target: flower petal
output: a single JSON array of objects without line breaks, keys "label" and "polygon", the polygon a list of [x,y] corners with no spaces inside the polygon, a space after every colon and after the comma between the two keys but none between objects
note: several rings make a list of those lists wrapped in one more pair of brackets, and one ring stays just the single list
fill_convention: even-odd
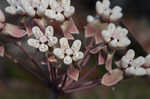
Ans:
[{"label": "flower petal", "polygon": [[57,58],[62,59],[64,58],[64,50],[59,48],[55,48],[53,51],[53,53]]},{"label": "flower petal", "polygon": [[42,36],[44,35],[40,29],[40,28],[36,26],[32,28],[32,31],[35,37],[38,39]]},{"label": "flower petal", "polygon": [[50,35],[50,37],[54,35],[54,30],[52,26],[48,26],[45,31],[45,35],[49,37]]},{"label": "flower petal", "polygon": [[39,50],[42,52],[47,52],[49,48],[48,47],[46,44],[42,44],[39,46]]},{"label": "flower petal", "polygon": [[73,60],[76,61],[77,61],[84,58],[84,53],[82,52],[75,52],[73,56]]},{"label": "flower petal", "polygon": [[58,38],[56,37],[50,37],[48,41],[49,48],[50,47],[52,47],[57,44],[58,40]]},{"label": "flower petal", "polygon": [[40,46],[39,40],[33,39],[32,38],[27,41],[28,45],[32,47],[37,48]]},{"label": "flower petal", "polygon": [[65,49],[70,48],[69,44],[68,39],[63,37],[64,38],[61,38],[59,42],[62,49]]},{"label": "flower petal", "polygon": [[68,65],[72,63],[72,58],[70,56],[66,56],[65,58],[64,56],[64,62],[67,66]]},{"label": "flower petal", "polygon": [[73,43],[71,48],[75,51],[79,51],[81,47],[81,40],[75,40]]}]

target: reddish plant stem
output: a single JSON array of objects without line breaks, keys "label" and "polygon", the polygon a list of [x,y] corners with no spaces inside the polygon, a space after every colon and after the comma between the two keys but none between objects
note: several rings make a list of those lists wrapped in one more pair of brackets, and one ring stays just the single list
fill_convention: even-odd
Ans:
[{"label": "reddish plant stem", "polygon": [[[87,48],[86,47],[86,51],[84,53],[84,57],[86,57],[89,53],[90,50],[94,43],[94,39],[91,39],[91,40]],[[82,59],[82,60],[78,62],[78,66],[80,66],[83,62],[84,64],[85,59]]]},{"label": "reddish plant stem", "polygon": [[63,81],[62,80],[62,85],[60,89],[63,89],[64,85],[65,86],[67,79],[67,75],[66,73]]},{"label": "reddish plant stem", "polygon": [[[97,86],[100,84],[100,80],[95,80],[97,81],[91,81],[86,83],[86,85],[84,85],[74,88],[67,89],[63,92],[67,93],[70,93],[84,90],[96,87]],[[90,84],[87,84],[88,83]]]}]

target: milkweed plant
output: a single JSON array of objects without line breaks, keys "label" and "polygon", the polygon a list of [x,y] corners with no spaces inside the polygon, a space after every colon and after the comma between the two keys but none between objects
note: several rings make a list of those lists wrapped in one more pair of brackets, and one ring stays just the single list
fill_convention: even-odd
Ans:
[{"label": "milkweed plant", "polygon": [[[25,64],[22,58],[18,59],[9,53],[8,53],[4,43],[3,44],[1,40],[0,53],[0,57],[6,57],[25,69],[37,78],[53,92],[58,95],[65,94],[97,87],[101,85],[108,87],[114,86],[124,79],[128,77],[141,76],[150,76],[150,55],[144,56],[137,56],[136,51],[128,47],[133,43],[128,36],[130,31],[124,26],[120,25],[123,15],[122,8],[119,6],[110,7],[111,4],[109,0],[97,1],[96,4],[96,16],[88,15],[86,20],[87,24],[83,27],[77,26],[75,21],[73,20],[73,16],[75,12],[75,7],[71,5],[71,0],[7,0],[9,5],[5,9],[6,14],[10,16],[18,16],[20,20],[16,22],[17,24],[13,24],[7,21],[4,14],[2,10],[0,10],[0,23],[1,37],[5,38],[5,42],[8,42],[18,47],[28,58],[29,62],[33,63],[34,67],[26,65]],[[34,49],[39,54],[44,55],[44,58],[39,61],[36,60],[36,55],[32,56],[27,48]],[[94,71],[100,71],[99,75],[97,75],[95,79],[89,81],[88,77],[93,74]],[[25,48],[22,43],[23,41],[29,46]],[[85,72],[84,69],[87,67],[91,67]],[[116,55],[118,52],[123,52],[118,56]]]}]

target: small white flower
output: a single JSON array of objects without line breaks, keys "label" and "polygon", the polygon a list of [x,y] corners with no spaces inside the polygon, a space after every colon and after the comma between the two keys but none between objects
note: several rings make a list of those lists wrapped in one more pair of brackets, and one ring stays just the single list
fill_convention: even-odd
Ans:
[{"label": "small white flower", "polygon": [[150,67],[150,54],[146,56],[145,59],[145,65]]},{"label": "small white flower", "polygon": [[11,5],[5,8],[6,12],[13,15],[17,14],[21,14],[23,15],[25,14],[30,16],[33,17],[36,15],[41,16],[45,16],[51,19],[53,19],[57,21],[64,21],[66,17],[67,18],[73,15],[75,11],[75,9],[72,5],[71,7],[71,0],[7,0],[7,2]]},{"label": "small white flower", "polygon": [[128,44],[129,46],[131,42],[127,36],[128,32],[128,30],[119,26],[117,27],[114,25],[116,24],[110,23],[108,26],[107,30],[103,30],[102,32],[102,36],[105,42],[109,44],[110,47],[117,48],[123,48],[128,46]]},{"label": "small white flower", "polygon": [[60,48],[55,48],[53,52],[54,54],[57,58],[65,60],[64,61],[64,63],[68,65],[72,63],[72,61],[77,61],[81,59],[83,59],[84,55],[83,52],[80,51],[81,45],[81,41],[79,40],[75,40],[72,45],[70,49],[69,43],[68,40],[69,39],[62,37],[64,38],[61,38],[59,42],[60,44]]},{"label": "small white flower", "polygon": [[31,38],[27,41],[28,45],[33,46],[31,47],[37,48],[40,50],[38,51],[44,52],[48,51],[49,47],[52,47],[57,44],[58,40],[57,37],[52,36],[54,35],[54,31],[52,26],[48,26],[45,30],[45,34],[41,31],[39,27],[36,26],[32,28],[32,32],[35,38]]},{"label": "small white flower", "polygon": [[108,19],[112,21],[116,21],[122,17],[123,16],[122,12],[122,8],[118,6],[115,6],[112,10],[110,7],[110,1],[108,0],[103,0],[102,2],[98,1],[96,3],[96,10],[99,16],[104,17],[102,18]]},{"label": "small white flower", "polygon": [[121,66],[124,68],[130,67],[129,66],[133,60],[135,56],[135,54],[134,50],[130,49],[130,51],[129,49],[125,56],[122,57],[121,62]]},{"label": "small white flower", "polygon": [[145,62],[145,58],[141,56],[135,59],[134,60],[135,54],[134,50],[130,49],[126,54],[126,55],[122,57],[121,62],[121,67],[125,69],[125,73],[128,75],[142,76],[146,75],[146,70],[141,66],[143,66]]}]

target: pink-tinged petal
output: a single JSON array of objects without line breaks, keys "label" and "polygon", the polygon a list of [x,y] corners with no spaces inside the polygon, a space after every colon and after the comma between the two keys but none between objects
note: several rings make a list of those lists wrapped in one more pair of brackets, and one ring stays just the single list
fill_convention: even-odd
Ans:
[{"label": "pink-tinged petal", "polygon": [[74,40],[74,36],[73,38],[72,34],[68,33],[64,33],[64,37],[65,37],[70,40]]},{"label": "pink-tinged petal", "polygon": [[24,37],[27,33],[22,29],[15,25],[10,24],[6,24],[2,32],[3,34],[11,36],[15,38],[20,38]]},{"label": "pink-tinged petal", "polygon": [[91,55],[92,54],[96,54],[102,50],[100,49],[104,48],[101,46],[97,46],[97,47],[90,50]]},{"label": "pink-tinged petal", "polygon": [[101,31],[98,29],[95,34],[95,40],[96,44],[99,44],[103,42],[102,36],[101,35]]},{"label": "pink-tinged petal", "polygon": [[75,24],[75,23],[71,17],[69,21],[65,21],[61,26],[61,28],[64,34],[67,33],[75,34],[79,34],[79,31],[76,25]]},{"label": "pink-tinged petal", "polygon": [[121,68],[121,61],[116,61],[115,63],[117,67]]},{"label": "pink-tinged petal", "polygon": [[106,73],[103,77],[101,83],[104,85],[110,87],[108,86],[112,86],[120,82],[123,78],[123,72],[119,69],[114,69],[114,71],[113,69],[111,73]]},{"label": "pink-tinged petal", "polygon": [[98,56],[98,65],[103,65],[105,62],[105,57],[103,56],[101,52],[100,52]]},{"label": "pink-tinged petal", "polygon": [[95,31],[93,27],[89,24],[85,27],[85,36],[86,38],[93,37],[95,35]]},{"label": "pink-tinged petal", "polygon": [[2,11],[1,9],[0,12],[0,22],[3,22],[1,23],[5,22],[5,16],[3,12]]},{"label": "pink-tinged petal", "polygon": [[105,65],[106,70],[109,70],[107,71],[112,72],[112,64],[113,54],[108,54],[107,57]]},{"label": "pink-tinged petal", "polygon": [[0,46],[0,56],[3,57],[4,57],[5,50],[4,46]]},{"label": "pink-tinged petal", "polygon": [[79,70],[73,67],[69,67],[71,68],[68,68],[67,73],[68,77],[69,77],[74,80],[77,81],[78,81],[79,77]]},{"label": "pink-tinged petal", "polygon": [[79,34],[79,31],[76,25],[75,24],[74,20],[71,18],[70,18],[68,26],[66,30],[66,33]]}]

